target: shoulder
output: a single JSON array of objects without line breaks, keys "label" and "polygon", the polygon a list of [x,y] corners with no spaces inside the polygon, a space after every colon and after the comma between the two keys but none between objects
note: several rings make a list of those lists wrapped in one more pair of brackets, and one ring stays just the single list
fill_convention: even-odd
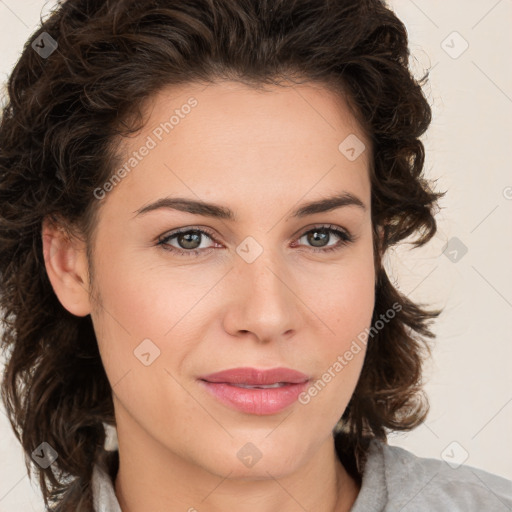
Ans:
[{"label": "shoulder", "polygon": [[453,467],[443,460],[419,457],[404,449],[373,440],[371,444],[367,462],[369,470],[377,468],[375,462],[380,462],[381,470],[387,493],[388,507],[383,510],[401,510],[401,512],[438,511],[462,512],[481,511],[511,512],[512,508],[512,482],[504,478],[470,466],[462,465]]}]

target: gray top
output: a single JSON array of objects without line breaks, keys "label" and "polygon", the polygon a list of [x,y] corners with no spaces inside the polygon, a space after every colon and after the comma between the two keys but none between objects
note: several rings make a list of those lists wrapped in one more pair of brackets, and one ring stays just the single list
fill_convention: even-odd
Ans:
[{"label": "gray top", "polygon": [[[512,512],[512,481],[470,466],[460,466],[455,469],[442,460],[418,457],[404,449],[373,440],[370,446],[362,478],[362,485],[357,498],[350,512],[497,512]],[[122,512],[114,491],[112,478],[95,465],[92,482],[95,512]]]}]

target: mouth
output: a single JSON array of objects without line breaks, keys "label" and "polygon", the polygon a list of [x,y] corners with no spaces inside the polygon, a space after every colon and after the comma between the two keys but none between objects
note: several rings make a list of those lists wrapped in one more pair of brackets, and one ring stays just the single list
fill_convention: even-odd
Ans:
[{"label": "mouth", "polygon": [[306,388],[310,379],[306,374],[286,368],[278,368],[267,370],[259,370],[252,368],[235,368],[200,377],[198,380],[211,396],[224,405],[244,413],[256,415],[267,415],[276,414],[291,406],[296,402],[299,396]]},{"label": "mouth", "polygon": [[198,378],[207,382],[218,383],[223,383],[250,386],[269,386],[267,385],[277,386],[283,384],[297,384],[309,380],[309,376],[292,368],[280,367],[269,369],[259,369],[248,367],[238,367],[217,372],[207,375]]}]

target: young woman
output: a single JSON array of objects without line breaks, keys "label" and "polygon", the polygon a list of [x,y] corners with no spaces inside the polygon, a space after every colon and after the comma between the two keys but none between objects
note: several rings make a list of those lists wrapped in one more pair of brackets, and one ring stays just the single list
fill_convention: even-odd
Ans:
[{"label": "young woman", "polygon": [[8,354],[1,392],[12,426],[27,455],[27,470],[36,469],[47,509],[63,512],[227,511],[262,512],[315,510],[327,512],[511,510],[510,482],[480,470],[419,457],[385,443],[389,431],[413,429],[424,420],[429,406],[421,387],[421,366],[433,334],[428,324],[441,313],[415,304],[391,285],[381,262],[387,249],[408,236],[416,236],[416,246],[427,243],[437,230],[433,210],[440,196],[422,176],[424,149],[419,139],[430,123],[431,111],[418,83],[408,71],[408,37],[401,21],[380,0],[116,0],[66,0],[30,39],[10,78],[0,131],[0,286],[4,328],[2,343]]}]

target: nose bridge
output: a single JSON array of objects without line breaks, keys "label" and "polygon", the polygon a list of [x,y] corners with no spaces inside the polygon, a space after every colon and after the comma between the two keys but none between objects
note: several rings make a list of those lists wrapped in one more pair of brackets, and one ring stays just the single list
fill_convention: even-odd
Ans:
[{"label": "nose bridge", "polygon": [[[284,270],[286,266],[280,264],[279,256],[273,250],[263,249],[255,259],[244,258],[243,253],[236,263],[236,270],[234,278],[239,284],[238,288],[237,299],[234,303],[237,321],[236,330],[251,331],[261,338],[272,338],[283,334],[288,330],[295,327],[294,322],[296,305],[291,290],[291,283],[287,283],[287,274]],[[257,249],[249,243],[249,250],[247,254]]]},{"label": "nose bridge", "polygon": [[272,301],[280,301],[286,293],[286,288],[283,277],[285,265],[280,264],[280,258],[276,251],[266,248],[262,249],[261,253],[253,260],[247,260],[242,257],[237,264],[239,274],[244,283],[248,284],[249,295],[258,301],[261,295],[266,299],[263,303],[269,303]]}]

